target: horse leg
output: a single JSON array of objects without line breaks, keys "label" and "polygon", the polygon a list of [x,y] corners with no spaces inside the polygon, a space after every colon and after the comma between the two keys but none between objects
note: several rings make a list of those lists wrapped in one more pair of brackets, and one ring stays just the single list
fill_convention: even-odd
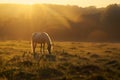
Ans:
[{"label": "horse leg", "polygon": [[43,53],[45,53],[45,43],[43,43]]},{"label": "horse leg", "polygon": [[35,51],[37,43],[33,43],[33,52],[35,55]]},{"label": "horse leg", "polygon": [[34,43],[34,54],[35,52],[35,48],[36,50],[37,43]]},{"label": "horse leg", "polygon": [[34,58],[36,54],[35,51],[35,50],[37,43],[32,42],[32,47]]},{"label": "horse leg", "polygon": [[36,54],[37,54],[35,51],[37,44],[37,43],[32,44],[34,45],[33,48],[34,58],[36,58]]},{"label": "horse leg", "polygon": [[32,52],[35,53],[35,44],[32,40],[31,46],[32,48]]},{"label": "horse leg", "polygon": [[42,43],[40,43],[40,53],[42,53]]}]

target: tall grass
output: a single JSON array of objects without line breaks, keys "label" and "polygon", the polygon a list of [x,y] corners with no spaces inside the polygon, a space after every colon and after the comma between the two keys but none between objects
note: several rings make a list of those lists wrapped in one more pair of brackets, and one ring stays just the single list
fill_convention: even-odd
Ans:
[{"label": "tall grass", "polygon": [[[54,48],[52,52],[52,54],[48,54],[47,50],[45,54],[41,54],[39,51],[39,48],[37,48],[37,52],[35,56],[31,51],[30,42],[28,41],[7,41],[3,42],[0,42],[0,80],[119,80],[120,78],[120,71],[119,73],[120,67],[120,52],[119,54],[120,48],[120,44],[108,43],[97,43],[69,42],[55,42]],[[110,50],[111,52],[107,51]]]}]

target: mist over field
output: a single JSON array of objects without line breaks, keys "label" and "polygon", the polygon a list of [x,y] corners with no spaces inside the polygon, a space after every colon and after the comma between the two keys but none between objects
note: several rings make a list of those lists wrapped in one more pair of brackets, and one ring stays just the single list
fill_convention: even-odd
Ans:
[{"label": "mist over field", "polygon": [[49,33],[52,38],[57,41],[90,41],[110,42],[119,42],[120,40],[120,36],[119,38],[120,32],[119,33],[120,28],[120,5],[118,4],[113,4],[103,8],[97,8],[93,6],[89,7],[84,7],[86,8],[76,6],[64,5],[36,4],[32,5],[16,4],[0,4],[0,40],[30,40],[32,32],[45,32]]}]

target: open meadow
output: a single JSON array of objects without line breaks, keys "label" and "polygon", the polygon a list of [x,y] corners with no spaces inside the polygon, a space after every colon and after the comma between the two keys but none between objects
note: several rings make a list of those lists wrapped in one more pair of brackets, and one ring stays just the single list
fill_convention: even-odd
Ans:
[{"label": "open meadow", "polygon": [[78,42],[54,42],[54,44],[52,54],[48,54],[47,50],[46,53],[47,54],[41,54],[39,51],[39,44],[37,47],[37,54],[35,55],[34,56],[32,52],[31,54],[31,42],[29,41],[1,41],[0,44],[0,80],[120,80],[120,43],[106,43]]},{"label": "open meadow", "polygon": [[[120,0],[0,0],[0,80],[120,80]],[[35,47],[37,43],[37,48]],[[46,42],[46,47],[45,45]],[[32,50],[31,48],[32,45]]]}]

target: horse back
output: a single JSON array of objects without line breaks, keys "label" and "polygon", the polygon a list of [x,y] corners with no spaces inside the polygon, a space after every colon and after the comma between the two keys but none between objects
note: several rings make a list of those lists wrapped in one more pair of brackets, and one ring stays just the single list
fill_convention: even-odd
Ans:
[{"label": "horse back", "polygon": [[50,41],[50,39],[49,35],[45,32],[39,33],[40,32],[36,32],[32,34],[32,41],[38,43],[44,43],[48,41],[49,39]]}]

